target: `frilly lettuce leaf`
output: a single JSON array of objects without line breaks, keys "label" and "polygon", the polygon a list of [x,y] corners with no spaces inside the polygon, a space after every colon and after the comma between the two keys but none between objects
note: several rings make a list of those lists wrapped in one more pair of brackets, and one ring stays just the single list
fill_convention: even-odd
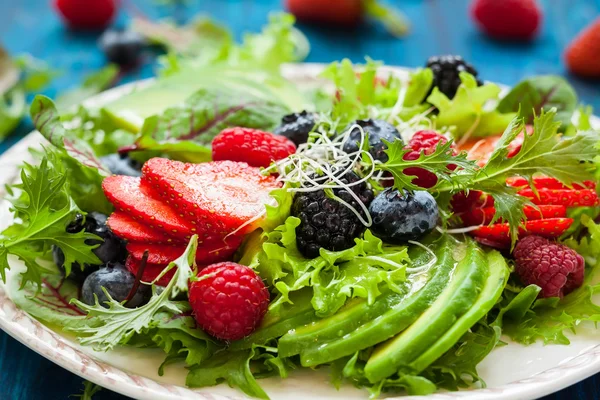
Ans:
[{"label": "frilly lettuce leaf", "polygon": [[439,114],[435,120],[437,128],[448,127],[455,127],[454,135],[457,139],[464,136],[477,137],[483,137],[502,133],[517,114],[513,112],[502,113],[495,109],[488,110],[487,103],[498,100],[501,90],[496,84],[487,83],[479,87],[475,78],[469,74],[464,72],[459,75],[462,82],[454,98],[450,99],[436,87],[426,100],[438,108]]},{"label": "frilly lettuce leaf", "polygon": [[409,259],[405,246],[383,246],[382,242],[368,231],[364,233],[364,238],[356,239],[356,245],[349,249],[335,252],[322,249],[320,256],[314,259],[306,259],[296,247],[296,229],[300,223],[299,218],[289,217],[284,223],[268,235],[255,267],[259,274],[273,286],[277,296],[270,306],[271,310],[286,302],[290,302],[289,294],[306,287],[311,287],[313,291],[312,305],[320,317],[333,314],[345,303],[348,298],[357,297],[367,298],[371,304],[380,293],[380,285],[385,284],[393,290],[400,291],[401,289],[397,284],[405,280],[405,266]]}]

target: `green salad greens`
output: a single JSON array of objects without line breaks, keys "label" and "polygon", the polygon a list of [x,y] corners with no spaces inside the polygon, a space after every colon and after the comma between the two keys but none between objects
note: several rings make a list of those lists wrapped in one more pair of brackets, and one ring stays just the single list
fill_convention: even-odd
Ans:
[{"label": "green salad greens", "polygon": [[[23,164],[19,181],[7,187],[13,223],[0,234],[0,276],[17,306],[53,329],[75,335],[81,343],[98,351],[119,351],[119,346],[163,349],[166,358],[156,373],[185,366],[188,387],[203,387],[226,383],[255,398],[269,398],[259,381],[267,376],[285,378],[299,368],[327,368],[336,389],[348,384],[363,388],[373,399],[387,392],[426,395],[437,391],[486,386],[476,366],[497,347],[515,342],[569,345],[569,338],[583,323],[600,321],[600,308],[592,297],[599,291],[600,227],[595,220],[600,213],[596,184],[599,180],[600,136],[589,108],[579,105],[575,91],[564,79],[554,76],[529,77],[510,90],[485,82],[457,67],[450,92],[445,85],[434,86],[436,71],[426,68],[396,75],[369,58],[363,66],[344,60],[325,66],[318,81],[287,79],[283,64],[302,59],[308,46],[293,25],[293,16],[273,15],[265,29],[236,43],[226,28],[202,18],[183,28],[135,20],[134,28],[168,50],[157,79],[136,86],[117,99],[92,106],[71,106],[112,84],[118,71],[111,65],[91,78],[79,89],[52,100],[39,94],[31,105],[31,119],[47,141],[32,152],[37,162]],[[10,89],[11,107],[0,101],[0,120],[8,123],[22,116],[21,89]],[[235,310],[224,310],[228,296],[249,299],[265,293],[266,304],[246,300]],[[273,151],[269,142],[290,150],[263,163],[252,164],[261,153]],[[227,336],[245,323],[239,308],[259,317],[236,339]],[[236,270],[258,277],[256,286],[231,280]],[[553,256],[547,271],[538,268],[543,256]],[[39,89],[43,76],[24,82]],[[213,264],[226,261],[229,269],[220,270]],[[524,248],[532,256],[526,260],[519,256]],[[223,157],[224,145],[234,148]]]}]

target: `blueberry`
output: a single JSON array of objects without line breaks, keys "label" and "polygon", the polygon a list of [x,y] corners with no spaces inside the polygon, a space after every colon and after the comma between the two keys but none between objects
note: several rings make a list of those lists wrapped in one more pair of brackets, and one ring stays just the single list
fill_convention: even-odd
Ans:
[{"label": "blueberry", "polygon": [[297,146],[307,142],[309,134],[314,128],[316,122],[314,114],[306,111],[301,111],[303,112],[290,114],[283,117],[280,125],[274,130],[274,134],[284,136],[293,141]]},{"label": "blueberry", "polygon": [[[78,262],[71,265],[71,270],[68,276],[69,279],[79,284],[82,284],[89,274],[98,270],[99,266],[95,265],[84,265],[83,270]],[[53,259],[55,263],[61,272],[62,276],[66,276],[66,270],[64,264],[65,259],[63,251],[59,247],[52,245],[52,251]]]},{"label": "blueberry", "polygon": [[142,52],[146,45],[145,39],[138,33],[134,31],[128,30],[111,29],[104,32],[100,38],[99,45],[106,57],[109,61],[122,66],[128,66],[136,64],[139,60]]},{"label": "blueberry", "polygon": [[[82,301],[89,305],[95,305],[95,296],[97,296],[100,305],[107,307],[105,303],[108,299],[102,289],[103,287],[115,301],[120,302],[126,300],[135,283],[136,277],[120,263],[114,264],[110,264],[89,275],[85,280],[82,287]],[[134,296],[125,305],[131,308],[138,307],[148,302],[151,295],[151,290],[148,285],[140,284]]]},{"label": "blueberry", "polygon": [[[371,119],[366,120],[358,120],[351,124],[348,128],[354,125],[359,125],[368,137],[369,147],[369,152],[375,160],[386,162],[389,158],[385,152],[387,145],[382,141],[383,139],[389,142],[393,142],[397,140],[402,140],[399,131],[391,124],[383,120]],[[359,146],[361,141],[361,131],[358,127],[354,127],[350,132],[348,137],[343,146],[344,153],[353,153],[359,150]]]},{"label": "blueberry", "polygon": [[[77,233],[84,229],[85,231],[96,235],[104,240],[98,240],[92,239],[85,241],[89,245],[99,244],[99,246],[93,250],[94,254],[99,258],[102,264],[113,262],[121,262],[126,258],[127,254],[124,242],[113,234],[106,223],[107,219],[106,215],[96,212],[91,212],[84,218],[81,214],[77,214],[73,222],[68,225],[66,229],[67,233]],[[83,270],[78,262],[71,265],[71,271],[68,278],[80,283],[91,273],[99,269],[99,265],[84,265]],[[53,260],[64,276],[66,273],[64,263],[65,259],[63,251],[57,246],[52,247]]]},{"label": "blueberry", "polygon": [[374,234],[385,242],[397,244],[403,243],[409,240],[416,240],[433,230],[437,224],[439,213],[436,201],[427,191],[416,191],[412,193],[405,191],[401,194],[397,189],[388,188],[375,197],[369,207],[369,211],[373,221],[371,229]]},{"label": "blueberry", "polygon": [[124,175],[138,177],[142,176],[141,169],[142,165],[138,162],[125,155],[113,154],[107,156],[101,157],[100,162],[109,169],[111,173],[119,175]]}]

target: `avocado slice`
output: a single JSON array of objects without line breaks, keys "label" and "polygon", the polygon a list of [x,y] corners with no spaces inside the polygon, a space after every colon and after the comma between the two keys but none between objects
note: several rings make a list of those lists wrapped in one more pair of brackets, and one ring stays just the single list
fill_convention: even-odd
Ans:
[{"label": "avocado slice", "polygon": [[369,306],[364,302],[357,305],[350,304],[342,312],[311,325],[286,334],[279,340],[279,350],[282,355],[291,355],[300,353],[302,365],[311,366],[327,363],[339,358],[353,354],[358,350],[368,348],[392,337],[408,327],[433,303],[447,285],[456,263],[454,258],[455,252],[449,237],[443,237],[437,244],[438,263],[426,274],[419,274],[414,278],[413,285],[406,295],[401,295],[391,292],[378,298],[373,305]]},{"label": "avocado slice", "polygon": [[273,102],[279,102],[291,110],[301,110],[309,107],[304,96],[288,81],[278,76],[262,71],[252,71],[220,66],[209,66],[195,69],[188,68],[174,75],[159,78],[147,86],[138,89],[104,106],[101,111],[107,116],[120,128],[136,133],[140,130],[145,119],[153,115],[160,114],[168,108],[180,105],[189,97],[201,89],[222,91],[238,97],[250,96],[255,99],[262,99]]},{"label": "avocado slice", "polygon": [[508,269],[502,256],[494,252],[487,255],[472,242],[468,246],[468,254],[458,265],[448,286],[431,307],[413,324],[401,334],[377,347],[365,365],[365,375],[370,382],[375,383],[397,372],[409,374],[415,374],[420,372],[455,344],[466,331],[490,310],[497,300],[506,283]]}]

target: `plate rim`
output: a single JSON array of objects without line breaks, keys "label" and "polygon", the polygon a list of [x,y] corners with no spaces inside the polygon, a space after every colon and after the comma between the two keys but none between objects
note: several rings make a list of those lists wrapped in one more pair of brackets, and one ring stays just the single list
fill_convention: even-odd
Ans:
[{"label": "plate rim", "polygon": [[[232,396],[206,392],[210,388],[204,388],[202,392],[180,386],[157,382],[153,379],[131,373],[97,359],[92,355],[78,349],[62,336],[17,307],[8,296],[4,284],[0,282],[0,328],[10,336],[42,356],[73,373],[103,387],[134,398],[172,400],[186,398],[204,400],[237,400],[249,398],[242,394]],[[515,399],[533,399],[556,391],[576,383],[600,371],[600,344],[591,346],[572,357],[563,360],[558,365],[528,377],[499,386],[450,392],[440,392],[426,397],[433,400],[458,399],[504,400]],[[40,134],[34,131],[19,141],[0,156],[0,170],[13,172],[0,176],[0,201],[4,201],[4,184],[11,182],[18,176],[19,169],[13,166],[22,163],[29,147],[38,146],[45,140]],[[100,106],[129,92],[152,82],[156,78],[150,78],[133,82],[110,89],[86,100],[83,104],[90,106]],[[313,80],[326,65],[317,63],[284,64],[282,74],[292,81]],[[386,66],[381,69],[387,74],[406,76],[411,69],[397,66]],[[388,398],[399,400],[408,400],[423,398],[422,396],[405,396]]]}]

